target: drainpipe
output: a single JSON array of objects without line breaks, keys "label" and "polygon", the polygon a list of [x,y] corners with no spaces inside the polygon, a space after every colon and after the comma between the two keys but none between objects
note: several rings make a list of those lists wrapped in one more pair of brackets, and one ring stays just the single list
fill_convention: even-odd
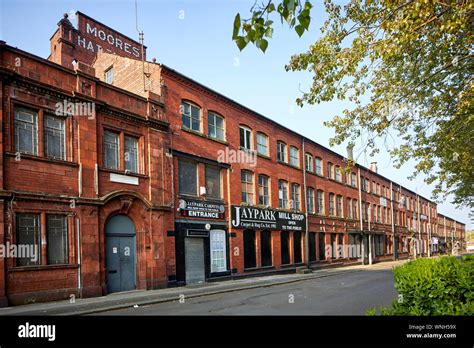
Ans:
[{"label": "drainpipe", "polygon": [[428,232],[428,257],[431,257],[431,208],[428,202]]},{"label": "drainpipe", "polygon": [[395,229],[394,218],[394,199],[393,186],[393,182],[390,182],[390,186],[391,210],[391,224],[392,232],[393,238],[392,236],[393,246],[393,259],[396,260],[398,259],[398,252],[397,247],[398,249],[398,243],[396,243]]},{"label": "drainpipe", "polygon": [[78,277],[77,279],[79,296],[82,298],[82,284],[81,263],[81,251],[80,230],[80,222],[79,217],[76,217],[76,229],[77,249],[77,255],[78,273]]},{"label": "drainpipe", "polygon": [[231,217],[231,210],[230,179],[230,173],[231,169],[229,166],[227,169],[227,190],[228,212],[228,226],[229,252],[228,251],[229,258],[230,274],[232,281],[233,279],[233,258],[232,239],[231,234],[232,230]]},{"label": "drainpipe", "polygon": [[362,248],[362,264],[365,264],[365,254],[363,230],[363,214],[362,199],[362,195],[361,184],[362,186],[360,175],[360,168],[358,168],[358,184],[359,204],[359,217],[360,225]]},{"label": "drainpipe", "polygon": [[417,251],[419,252],[420,256],[422,256],[422,248],[423,250],[422,242],[421,223],[420,206],[420,202],[419,197],[420,196],[416,195],[417,199],[417,223],[418,227],[419,243],[418,242],[419,247]]},{"label": "drainpipe", "polygon": [[[369,233],[368,237],[368,241],[369,245],[368,246],[369,255],[368,257],[369,265],[372,265],[372,235]],[[371,230],[371,223],[370,225],[371,220],[371,216],[372,206],[369,210],[368,208],[368,229],[370,233]]]},{"label": "drainpipe", "polygon": [[305,140],[303,137],[302,143],[303,165],[302,172],[303,170],[303,182],[304,190],[303,195],[304,193],[305,208],[304,212],[305,218],[305,227],[306,231],[305,236],[305,262],[308,268],[310,268],[309,253],[309,233],[308,210],[307,197],[306,174],[306,159],[305,144]]}]

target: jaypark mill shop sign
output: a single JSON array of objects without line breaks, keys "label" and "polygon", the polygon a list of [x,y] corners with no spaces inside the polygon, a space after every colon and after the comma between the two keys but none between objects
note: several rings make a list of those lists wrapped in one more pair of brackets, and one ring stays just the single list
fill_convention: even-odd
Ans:
[{"label": "jaypark mill shop sign", "polygon": [[232,206],[231,212],[232,224],[233,228],[254,229],[266,229],[288,231],[303,231],[305,228],[305,215],[302,213],[286,211],[280,211],[272,209],[241,206]]}]

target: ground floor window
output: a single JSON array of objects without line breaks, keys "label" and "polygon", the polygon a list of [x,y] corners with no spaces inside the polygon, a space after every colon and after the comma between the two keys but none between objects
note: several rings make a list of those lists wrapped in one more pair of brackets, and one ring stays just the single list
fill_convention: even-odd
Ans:
[{"label": "ground floor window", "polygon": [[309,235],[309,261],[311,262],[316,260],[316,233],[312,232],[310,232]]},{"label": "ground floor window", "polygon": [[384,253],[385,235],[374,235],[375,253],[376,256],[379,256],[384,254]]},{"label": "ground floor window", "polygon": [[17,260],[17,266],[41,265],[41,253],[40,242],[41,238],[40,231],[40,214],[16,214],[16,243],[18,250],[21,246],[25,251],[28,246],[28,255],[18,255]]},{"label": "ground floor window", "polygon": [[251,268],[255,268],[256,266],[256,259],[255,236],[255,231],[253,230],[245,230],[244,233],[244,266],[246,269]]},{"label": "ground floor window", "polygon": [[225,231],[221,230],[210,230],[210,244],[211,266],[211,273],[218,272],[222,272],[227,270],[226,259],[226,238]]},{"label": "ground floor window", "polygon": [[294,263],[300,263],[302,262],[301,243],[301,232],[295,231],[293,235],[293,239],[294,255]]},{"label": "ground floor window", "polygon": [[48,264],[67,264],[69,255],[68,248],[67,218],[67,216],[63,215],[51,215],[47,214],[47,260]]},{"label": "ground floor window", "polygon": [[290,264],[289,249],[289,233],[285,231],[282,231],[281,234],[281,261],[282,265]]},{"label": "ground floor window", "polygon": [[343,244],[343,234],[338,234],[337,237],[338,238],[337,255],[338,258],[342,258],[344,257]]},{"label": "ground floor window", "polygon": [[330,235],[330,242],[331,252],[330,256],[331,258],[335,258],[337,254],[336,255],[336,250],[338,250],[334,248],[338,247],[336,245],[336,234],[332,233]]},{"label": "ground floor window", "polygon": [[271,236],[271,231],[264,230],[266,231],[260,231],[261,252],[261,263],[263,267],[268,266],[272,266],[273,262],[272,261],[272,257]]},{"label": "ground floor window", "polygon": [[325,260],[326,258],[326,253],[325,246],[326,248],[325,239],[325,233],[320,232],[318,235],[319,241],[319,260]]}]

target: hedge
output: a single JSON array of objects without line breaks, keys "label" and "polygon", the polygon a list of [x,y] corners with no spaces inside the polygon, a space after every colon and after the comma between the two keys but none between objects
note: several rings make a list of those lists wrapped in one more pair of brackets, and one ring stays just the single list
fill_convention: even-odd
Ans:
[{"label": "hedge", "polygon": [[390,308],[371,309],[367,311],[367,315],[414,315],[421,316],[444,315],[472,315],[474,311],[474,255],[470,255],[460,259],[452,256],[447,256],[434,259],[421,258],[393,268],[395,287],[399,295],[397,299],[393,301]]}]

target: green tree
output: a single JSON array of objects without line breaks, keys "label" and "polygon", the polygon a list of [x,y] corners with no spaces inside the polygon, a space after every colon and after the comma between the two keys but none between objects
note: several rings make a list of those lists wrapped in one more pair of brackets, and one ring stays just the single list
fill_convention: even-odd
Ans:
[{"label": "green tree", "polygon": [[[386,144],[397,168],[412,158],[417,161],[412,177],[424,172],[426,182],[436,186],[432,197],[439,198],[454,194],[454,203],[474,208],[474,173],[473,46],[474,2],[467,0],[348,0],[344,7],[331,0],[323,0],[327,18],[321,29],[321,36],[305,52],[293,55],[286,67],[286,71],[307,71],[313,74],[312,86],[295,101],[300,106],[334,100],[349,100],[352,106],[325,124],[336,131],[330,142],[330,146],[346,142],[352,145],[363,136],[366,150],[372,155],[379,151],[379,144]],[[309,29],[313,7],[311,3],[293,0],[256,2],[250,11],[250,18],[243,20],[237,13],[234,23],[233,39],[240,50],[253,43],[264,52],[272,35],[275,17],[293,28],[299,36]],[[390,137],[398,139],[394,145],[387,145]]]}]

